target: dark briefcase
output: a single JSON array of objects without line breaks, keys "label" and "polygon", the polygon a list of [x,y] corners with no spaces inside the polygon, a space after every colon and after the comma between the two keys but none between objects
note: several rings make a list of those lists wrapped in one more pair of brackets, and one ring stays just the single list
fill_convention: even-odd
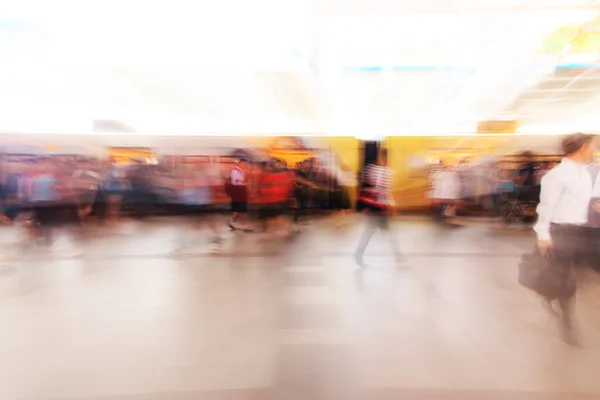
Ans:
[{"label": "dark briefcase", "polygon": [[521,285],[535,292],[549,300],[572,297],[575,293],[576,287],[575,280],[571,268],[567,266],[562,266],[555,262],[555,257],[550,250],[548,254],[542,255],[537,249],[532,253],[526,254],[522,256],[519,266],[519,275],[518,280]]}]

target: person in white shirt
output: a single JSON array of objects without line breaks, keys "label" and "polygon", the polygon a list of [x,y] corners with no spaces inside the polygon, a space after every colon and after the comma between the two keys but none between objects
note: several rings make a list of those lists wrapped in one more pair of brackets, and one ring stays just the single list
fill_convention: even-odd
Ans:
[{"label": "person in white shirt", "polygon": [[437,216],[441,218],[454,216],[456,213],[456,207],[461,197],[461,189],[462,189],[460,177],[454,168],[449,168],[442,164],[440,170],[433,174],[432,179],[433,187],[431,193],[431,197]]},{"label": "person in white shirt", "polygon": [[578,133],[565,138],[562,143],[562,149],[565,156],[560,164],[545,175],[541,181],[540,202],[537,209],[538,220],[534,228],[538,239],[538,247],[543,254],[552,249],[554,260],[564,273],[564,292],[558,300],[562,311],[563,333],[567,342],[572,343],[576,341],[572,328],[573,300],[575,296],[574,290],[568,290],[569,284],[574,284],[574,279],[572,275],[572,267],[589,249],[588,245],[589,231],[587,227],[589,210],[593,189],[593,180],[589,164],[593,159],[595,147],[594,136]]}]

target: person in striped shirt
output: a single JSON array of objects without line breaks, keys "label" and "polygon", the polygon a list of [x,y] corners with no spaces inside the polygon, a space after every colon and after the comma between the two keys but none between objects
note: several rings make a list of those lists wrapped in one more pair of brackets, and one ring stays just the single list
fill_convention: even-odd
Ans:
[{"label": "person in striped shirt", "polygon": [[402,258],[393,230],[390,229],[389,218],[394,209],[395,205],[394,199],[392,191],[393,187],[394,173],[387,165],[387,150],[382,150],[377,164],[371,164],[366,167],[363,173],[363,189],[360,196],[360,200],[363,205],[363,212],[367,218],[367,225],[361,237],[356,251],[354,257],[356,262],[359,266],[364,267],[363,256],[368,245],[372,237],[378,229],[387,231],[395,258],[399,262]]}]

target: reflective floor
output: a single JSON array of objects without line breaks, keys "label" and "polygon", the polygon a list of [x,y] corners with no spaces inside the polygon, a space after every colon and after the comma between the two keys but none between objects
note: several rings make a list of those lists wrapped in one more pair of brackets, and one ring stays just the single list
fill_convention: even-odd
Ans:
[{"label": "reflective floor", "polygon": [[[220,249],[208,242],[208,235],[200,233],[190,239],[190,246],[179,256],[171,255],[183,236],[189,236],[184,220],[156,219],[140,222],[127,221],[115,228],[92,229],[76,244],[64,236],[52,254],[36,248],[22,249],[20,228],[7,227],[0,230],[0,249],[9,259],[0,268],[0,399],[114,400],[271,399],[293,400],[416,399],[430,400],[547,399],[597,399],[600,395],[600,315],[600,278],[592,272],[582,272],[577,314],[582,346],[578,349],[562,343],[556,321],[543,310],[539,299],[516,284],[519,255],[533,247],[534,239],[530,232],[495,229],[490,225],[472,224],[461,227],[440,227],[422,218],[402,217],[393,225],[407,261],[395,264],[385,235],[376,234],[364,259],[370,266],[359,270],[351,258],[362,228],[359,216],[349,225],[339,229],[331,219],[308,224],[294,240],[267,240],[256,234],[223,232],[228,236]],[[84,256],[74,257],[76,247]]]}]

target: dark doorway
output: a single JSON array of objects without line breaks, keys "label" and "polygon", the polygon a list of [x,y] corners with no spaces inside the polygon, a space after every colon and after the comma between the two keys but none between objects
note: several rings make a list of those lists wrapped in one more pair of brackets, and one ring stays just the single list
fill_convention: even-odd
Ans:
[{"label": "dark doorway", "polygon": [[361,147],[361,170],[363,170],[365,166],[377,162],[378,155],[380,147],[380,142],[376,141],[365,141]]},{"label": "dark doorway", "polygon": [[360,159],[359,184],[357,196],[356,209],[360,212],[363,208],[363,204],[360,200],[360,192],[365,188],[363,177],[363,173],[367,165],[372,164],[377,162],[378,156],[380,149],[381,142],[375,141],[363,141],[360,145]]}]

